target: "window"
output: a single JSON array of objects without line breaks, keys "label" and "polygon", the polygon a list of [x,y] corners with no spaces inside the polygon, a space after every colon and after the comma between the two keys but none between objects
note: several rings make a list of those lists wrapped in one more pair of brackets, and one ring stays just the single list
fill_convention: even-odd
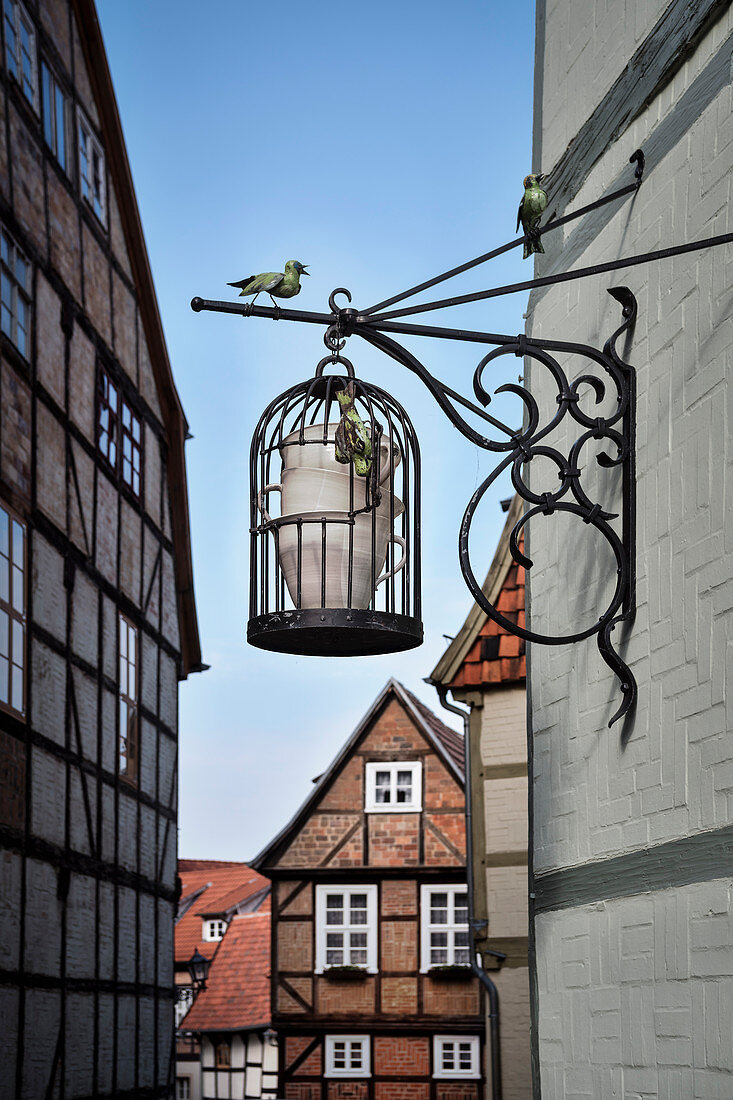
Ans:
[{"label": "window", "polygon": [[97,446],[108,462],[130,488],[136,497],[140,497],[141,481],[141,425],[140,420],[120,395],[119,389],[104,370],[100,368],[97,397],[98,408],[97,417]]},{"label": "window", "polygon": [[182,1021],[186,1015],[193,1002],[194,995],[192,986],[176,986],[177,997],[175,1007],[175,1024],[176,1028],[180,1027]]},{"label": "window", "polygon": [[223,937],[226,931],[227,923],[224,919],[208,919],[203,922],[202,940],[209,942],[213,942],[220,941]]},{"label": "window", "polygon": [[176,1100],[191,1100],[191,1081],[190,1077],[176,1077]]},{"label": "window", "polygon": [[54,154],[58,162],[67,174],[69,170],[67,137],[68,131],[68,101],[58,82],[44,60],[41,65],[44,138],[47,144]]},{"label": "window", "polygon": [[26,602],[25,583],[26,577],[25,558],[26,530],[24,524],[0,504],[0,707],[21,716],[25,715],[25,660]]},{"label": "window", "polygon": [[140,444],[140,421],[132,412],[129,406],[123,402],[122,407],[122,480],[129,485],[135,496],[140,497],[140,461],[141,457]]},{"label": "window", "polygon": [[137,661],[138,647],[137,630],[124,616],[119,615],[119,749],[118,754],[119,774],[134,783],[137,779],[137,755],[138,741],[137,718]]},{"label": "window", "polygon": [[350,966],[363,968],[375,974],[377,969],[377,921],[376,916],[377,894],[375,885],[362,886],[334,887],[316,886],[316,916],[317,930],[316,973],[322,973],[332,967]]},{"label": "window", "polygon": [[217,1044],[215,1052],[215,1063],[217,1068],[230,1068],[231,1058],[230,1044],[226,1042],[222,1042]]},{"label": "window", "polygon": [[28,101],[36,108],[37,104],[37,91],[35,49],[35,33],[32,22],[19,0],[4,0],[4,14],[6,53],[6,67],[19,84]]},{"label": "window", "polygon": [[79,177],[81,194],[91,207],[101,223],[106,223],[106,198],[104,153],[100,144],[94,135],[91,127],[83,113],[79,110],[77,119],[79,163]]},{"label": "window", "polygon": [[421,789],[422,767],[420,762],[372,762],[366,763],[365,782],[365,811],[370,812],[401,812],[421,810]]},{"label": "window", "polygon": [[326,1068],[325,1077],[370,1077],[370,1048],[368,1035],[347,1035],[331,1036],[327,1035],[325,1039]]},{"label": "window", "polygon": [[26,359],[29,357],[30,298],[30,280],[31,270],[29,262],[6,231],[3,228],[0,232],[0,327]]},{"label": "window", "polygon": [[479,1053],[479,1038],[475,1036],[455,1036],[435,1035],[434,1040],[434,1070],[433,1077],[438,1078],[480,1078]]},{"label": "window", "polygon": [[426,972],[433,966],[470,966],[470,947],[468,921],[468,893],[465,885],[422,886],[422,971]]}]

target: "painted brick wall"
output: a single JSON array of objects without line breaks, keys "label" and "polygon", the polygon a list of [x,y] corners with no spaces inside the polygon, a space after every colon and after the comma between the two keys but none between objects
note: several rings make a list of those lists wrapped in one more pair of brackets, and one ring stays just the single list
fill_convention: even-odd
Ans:
[{"label": "painted brick wall", "polygon": [[[628,746],[604,726],[617,703],[616,686],[592,643],[531,651],[536,872],[561,871],[729,826],[733,820],[733,753],[730,746],[733,509],[730,472],[731,250],[729,246],[541,291],[531,301],[529,332],[534,336],[601,344],[619,323],[619,310],[605,293],[606,286],[628,284],[639,300],[639,319],[624,355],[638,370],[637,498],[637,617],[623,650],[639,684],[639,705]],[[731,1095],[733,1051],[720,1006],[733,998],[733,932],[729,917],[728,879],[594,902],[537,915],[539,1043],[543,1097],[719,1097]],[[563,247],[549,236],[543,270],[586,265],[729,231],[733,141],[730,63],[733,14],[726,10],[668,84],[593,167],[572,205],[590,203],[619,178],[633,149],[657,150],[638,196],[580,239],[568,226]],[[618,72],[665,4],[635,5],[616,0],[609,4],[547,4],[541,126],[542,170],[549,170],[608,85],[608,74],[593,56],[607,47]],[[602,603],[604,562],[587,537],[552,517],[532,532],[531,610],[534,630],[586,621]],[[599,473],[590,455],[586,465],[592,497],[599,491],[615,511],[610,478]],[[535,363],[530,370],[531,388],[544,402],[552,397]],[[713,70],[725,74],[706,100],[698,90]]]}]

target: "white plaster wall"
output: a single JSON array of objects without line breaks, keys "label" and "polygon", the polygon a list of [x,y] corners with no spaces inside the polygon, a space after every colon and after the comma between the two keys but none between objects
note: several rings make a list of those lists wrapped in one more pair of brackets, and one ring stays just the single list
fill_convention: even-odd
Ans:
[{"label": "white plaster wall", "polygon": [[[622,652],[639,683],[639,702],[631,740],[623,750],[618,729],[605,726],[619,700],[617,685],[591,641],[567,647],[533,647],[531,659],[534,753],[535,870],[539,873],[573,867],[728,825],[733,821],[732,662],[733,616],[733,485],[730,448],[733,351],[733,248],[725,246],[552,288],[533,302],[527,331],[535,337],[581,341],[600,346],[620,322],[620,308],[606,295],[606,286],[629,285],[639,300],[639,319],[625,357],[637,368],[637,618]],[[730,917],[730,880],[721,880],[540,914],[536,920],[539,1002],[539,1044],[543,1099],[733,1098],[733,928]],[[627,200],[572,265],[583,266],[730,231],[733,154],[733,104],[729,82],[649,175],[632,203]],[[588,624],[603,606],[605,561],[585,531],[554,517],[534,524],[529,551],[537,566],[529,574],[533,628],[567,631],[580,620]],[[548,4],[541,168],[547,172],[597,101],[598,81],[567,30],[571,3]],[[591,203],[622,173],[631,152],[651,137],[732,31],[733,13],[729,8],[668,86],[594,167],[572,205]],[[624,44],[618,70],[631,54],[638,6],[622,0],[586,4],[589,19],[607,18]],[[615,511],[621,498],[612,492],[613,477],[597,468],[590,453],[584,463],[584,480]],[[549,410],[555,400],[541,368],[531,366],[530,386]],[[559,243],[550,235],[543,269],[563,269]],[[535,491],[553,486],[538,468],[530,479]]]},{"label": "white plaster wall", "polygon": [[544,1004],[539,1020],[543,1097],[605,1099],[662,1097],[683,1100],[729,1100],[733,1093],[733,1065],[731,1054],[733,1031],[733,924],[730,881],[720,881],[614,900],[541,916],[537,921],[538,976]]},{"label": "white plaster wall", "polygon": [[[730,465],[730,375],[733,339],[730,245],[553,288],[538,301],[531,318],[531,335],[601,344],[619,322],[620,308],[606,294],[606,286],[628,284],[639,299],[639,319],[627,357],[638,371],[637,433],[637,618],[625,651],[640,687],[634,734],[623,752],[617,731],[604,728],[619,699],[615,683],[592,641],[569,647],[534,647],[532,655],[533,724],[535,751],[535,869],[541,871],[622,852],[729,823],[733,813],[733,769],[726,733],[730,728],[731,633],[733,516]],[[729,84],[643,185],[633,203],[626,203],[580,258],[579,266],[729,231],[733,116]],[[584,526],[555,517],[534,522],[530,552],[537,565],[530,572],[533,627],[568,630],[579,620],[589,624],[602,600],[601,565],[610,563]],[[584,473],[613,506],[621,500],[610,492],[613,479],[587,459]],[[532,389],[547,401],[554,399],[535,364],[530,373]],[[618,150],[611,150],[597,170],[612,179]],[[658,117],[659,103],[646,112],[649,126]],[[637,144],[622,137],[623,156]],[[530,479],[535,489],[544,487],[539,473]],[[715,28],[701,48],[720,35]],[[580,372],[578,358],[567,369]]]}]

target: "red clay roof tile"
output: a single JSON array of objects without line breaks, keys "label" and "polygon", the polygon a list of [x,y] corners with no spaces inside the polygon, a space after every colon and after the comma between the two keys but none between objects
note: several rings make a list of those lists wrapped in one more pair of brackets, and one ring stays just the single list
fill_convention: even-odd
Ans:
[{"label": "red clay roof tile", "polygon": [[[206,942],[202,940],[203,919],[202,914],[223,914],[269,887],[269,880],[244,863],[196,860],[179,860],[178,869],[182,884],[182,892],[178,910],[183,912],[175,926],[175,958],[177,964],[185,964],[197,948],[206,958],[212,959],[221,942]],[[191,905],[186,908],[186,900],[196,895]]]},{"label": "red clay roof tile", "polygon": [[[525,641],[511,635],[488,618],[480,631],[477,641],[470,649],[449,686],[453,688],[504,683],[520,683],[526,680]],[[495,606],[510,622],[525,627],[525,570],[515,562],[512,562]],[[490,639],[499,637],[498,648],[482,648],[482,639]],[[523,549],[523,536],[519,541],[519,550]],[[490,645],[496,647],[496,641]]]},{"label": "red clay roof tile", "polygon": [[270,911],[259,912],[232,917],[209,971],[206,989],[198,994],[182,1025],[188,1031],[243,1030],[268,1026],[270,1021]]}]

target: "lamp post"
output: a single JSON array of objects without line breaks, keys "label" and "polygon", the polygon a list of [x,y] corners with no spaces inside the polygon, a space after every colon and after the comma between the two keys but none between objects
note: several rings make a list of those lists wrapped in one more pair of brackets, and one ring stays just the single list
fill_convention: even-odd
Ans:
[{"label": "lamp post", "polygon": [[[537,644],[560,645],[596,636],[600,655],[618,678],[622,699],[608,725],[632,714],[638,690],[631,671],[614,646],[611,635],[620,624],[632,625],[635,613],[635,371],[617,352],[618,339],[632,333],[638,305],[628,286],[609,287],[608,292],[622,307],[622,322],[601,348],[578,343],[407,323],[405,317],[561,282],[589,277],[733,241],[729,234],[452,298],[389,309],[415,295],[524,243],[524,235],[364,310],[351,308],[351,294],[341,287],[330,294],[328,314],[193,298],[192,309],[323,325],[328,356],[318,365],[315,378],[281,395],[264,413],[252,442],[251,568],[249,641],[266,649],[338,655],[397,651],[421,642],[419,562],[419,448],[407,415],[398,405],[375,407],[379,391],[354,378],[352,365],[340,355],[349,337],[358,336],[418,376],[454,427],[475,446],[497,453],[498,464],[469,499],[459,533],[459,561],[466,583],[481,611],[510,633]],[[473,517],[488,488],[508,470],[515,490],[528,506],[511,533],[510,551],[517,564],[529,570],[533,563],[519,548],[520,537],[529,520],[562,514],[583,524],[611,553],[616,568],[612,593],[594,623],[564,635],[545,634],[508,621],[488,600],[471,566],[468,543]],[[390,455],[386,483],[372,469],[370,486],[333,469],[320,478],[311,473],[303,495],[284,484],[304,486],[307,479],[293,467],[286,446],[301,454],[294,464],[313,471],[313,447],[329,448],[329,410],[335,395],[353,381],[374,446],[378,445],[385,416],[397,417],[409,444],[400,476]],[[556,404],[548,415],[525,385],[497,386],[494,393],[511,392],[520,402],[521,424],[511,427],[489,413],[491,364],[506,354],[527,358],[548,374],[556,391]],[[401,334],[488,346],[474,372],[472,400],[437,379],[395,336]],[[634,183],[533,231],[538,236],[636,192],[643,181],[644,155],[639,149],[629,158],[636,166]],[[622,502],[618,514],[603,505],[587,477],[593,447],[596,466],[617,472],[616,492]],[[526,475],[533,458],[555,465],[559,484],[534,488]],[[396,491],[395,476],[411,478],[413,503],[409,524]],[[282,495],[280,514],[272,517],[263,500],[274,491]],[[270,461],[279,453],[282,463],[280,480],[270,481]],[[487,426],[479,431],[463,417],[465,409]],[[553,434],[561,426],[569,442],[561,448]],[[380,582],[385,582],[382,606],[376,604]],[[403,560],[397,565],[395,546],[403,548]],[[390,442],[399,434],[387,423]],[[322,375],[327,362],[336,373]]]},{"label": "lamp post", "polygon": [[206,989],[206,981],[211,963],[210,960],[203,956],[197,949],[187,963],[187,967],[195,993],[199,992]]}]

